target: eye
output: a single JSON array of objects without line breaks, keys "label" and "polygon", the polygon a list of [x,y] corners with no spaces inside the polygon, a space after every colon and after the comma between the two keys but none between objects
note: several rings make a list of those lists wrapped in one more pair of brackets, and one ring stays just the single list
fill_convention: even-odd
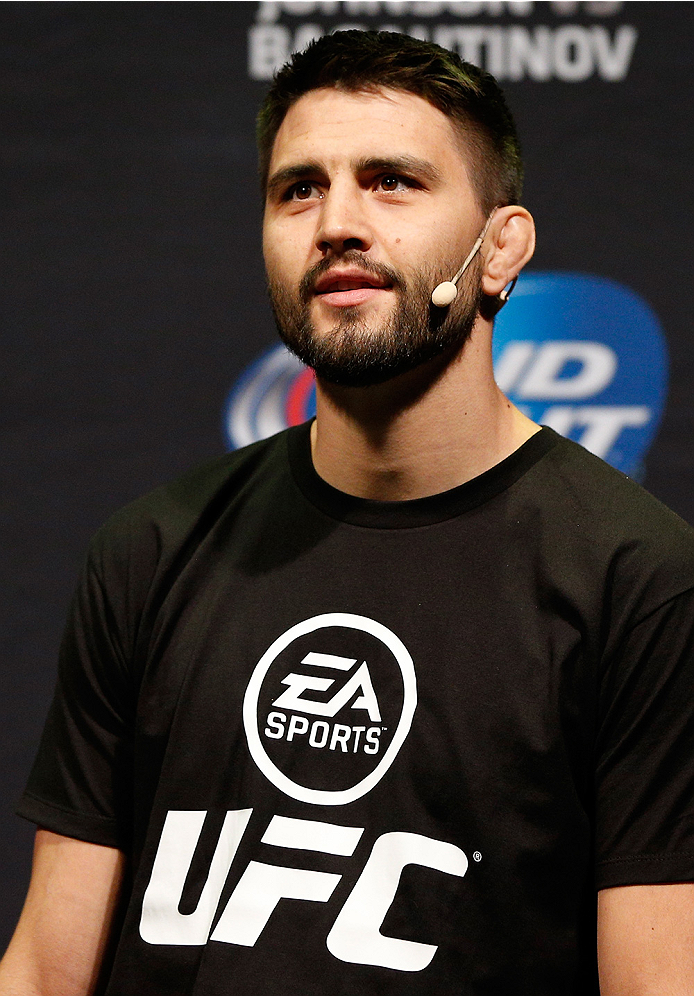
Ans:
[{"label": "eye", "polygon": [[397,174],[387,174],[380,177],[378,183],[379,188],[387,192],[396,192],[411,186],[405,178]]},{"label": "eye", "polygon": [[315,196],[320,197],[322,196],[316,184],[306,181],[301,181],[290,187],[284,198],[288,200],[301,201],[310,199]]}]

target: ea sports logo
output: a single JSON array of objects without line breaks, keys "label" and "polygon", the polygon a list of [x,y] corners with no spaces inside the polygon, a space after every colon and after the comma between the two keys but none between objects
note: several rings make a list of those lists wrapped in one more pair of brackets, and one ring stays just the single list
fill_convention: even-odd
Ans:
[{"label": "ea sports logo", "polygon": [[381,780],[394,761],[410,729],[417,702],[416,679],[412,658],[401,640],[385,626],[367,617],[346,613],[328,613],[312,617],[290,628],[271,644],[257,664],[245,693],[243,711],[244,726],[251,756],[262,773],[286,795],[303,802],[324,805],[345,805],[365,795]]}]

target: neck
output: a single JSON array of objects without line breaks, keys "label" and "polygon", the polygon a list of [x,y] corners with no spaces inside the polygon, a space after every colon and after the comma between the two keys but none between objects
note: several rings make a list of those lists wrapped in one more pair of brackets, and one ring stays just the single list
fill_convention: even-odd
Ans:
[{"label": "neck", "polygon": [[379,500],[409,500],[442,492],[474,478],[507,457],[539,429],[507,400],[495,384],[491,358],[491,324],[479,318],[465,347],[383,384],[366,388],[345,388],[317,381],[316,416],[311,439],[313,463],[318,474],[331,485],[348,494]]}]

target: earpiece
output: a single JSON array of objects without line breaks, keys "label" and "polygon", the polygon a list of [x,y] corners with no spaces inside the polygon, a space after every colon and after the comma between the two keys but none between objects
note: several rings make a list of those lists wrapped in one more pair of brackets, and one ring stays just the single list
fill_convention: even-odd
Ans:
[{"label": "earpiece", "polygon": [[[444,281],[435,287],[431,297],[432,304],[438,308],[448,307],[454,300],[457,295],[457,283],[464,273],[480,248],[497,209],[495,208],[488,217],[480,234],[460,269],[450,281]],[[514,279],[509,289],[502,292],[498,297],[499,309],[505,304],[517,280]]]},{"label": "earpiece", "polygon": [[507,302],[516,284],[518,277],[514,277],[509,286],[500,293],[497,297],[497,313]]}]

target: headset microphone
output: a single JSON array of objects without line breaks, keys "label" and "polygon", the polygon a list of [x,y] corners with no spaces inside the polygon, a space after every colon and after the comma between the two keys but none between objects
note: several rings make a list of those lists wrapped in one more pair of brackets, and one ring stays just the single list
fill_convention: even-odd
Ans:
[{"label": "headset microphone", "polygon": [[[431,297],[432,304],[439,308],[449,307],[457,295],[457,283],[462,276],[480,248],[496,211],[495,208],[488,218],[480,234],[463,264],[451,281],[444,281],[435,287]],[[502,307],[513,287],[507,292],[503,292],[499,296]]]}]

